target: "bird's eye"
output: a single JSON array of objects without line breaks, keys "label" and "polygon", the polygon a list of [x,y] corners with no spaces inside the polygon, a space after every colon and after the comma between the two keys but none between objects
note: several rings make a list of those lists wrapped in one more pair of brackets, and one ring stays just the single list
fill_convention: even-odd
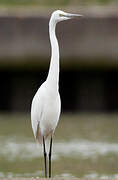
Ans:
[{"label": "bird's eye", "polygon": [[65,17],[65,15],[63,14],[59,14],[60,17]]}]

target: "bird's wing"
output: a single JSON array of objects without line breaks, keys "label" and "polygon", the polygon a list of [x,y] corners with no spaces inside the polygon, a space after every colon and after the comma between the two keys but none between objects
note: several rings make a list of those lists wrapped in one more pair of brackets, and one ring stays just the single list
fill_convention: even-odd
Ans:
[{"label": "bird's wing", "polygon": [[40,122],[41,116],[40,119],[35,119],[31,118],[32,120],[32,127],[34,135],[37,141],[41,144],[42,144],[42,136],[40,130]]},{"label": "bird's wing", "polygon": [[31,122],[34,135],[37,141],[40,141],[38,142],[42,143],[42,137],[40,131],[40,122],[42,118],[42,104],[40,103],[41,102],[36,99],[38,98],[34,98],[32,102],[31,113]]},{"label": "bird's wing", "polygon": [[42,144],[43,137],[42,136],[40,132],[40,123],[37,124],[36,136],[35,136],[37,141],[41,144]]}]

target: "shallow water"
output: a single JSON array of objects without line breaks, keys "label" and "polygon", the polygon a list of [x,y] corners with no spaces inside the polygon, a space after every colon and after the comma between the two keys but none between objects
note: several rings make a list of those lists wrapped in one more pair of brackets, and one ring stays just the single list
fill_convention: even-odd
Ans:
[{"label": "shallow water", "polygon": [[[118,135],[117,131],[118,123],[118,115],[116,114],[106,115],[108,114],[80,114],[76,115],[70,114],[65,114],[67,115],[62,115],[58,126],[55,133],[54,138],[52,163],[53,169],[53,177],[75,177],[98,178],[118,178]],[[33,136],[31,127],[30,122],[30,118],[28,115],[20,114],[11,115],[8,114],[4,115],[0,115],[0,177],[6,177],[10,178],[15,177],[44,177],[43,166],[43,158],[42,147],[36,144]],[[47,150],[48,148],[48,141],[47,143]]]}]

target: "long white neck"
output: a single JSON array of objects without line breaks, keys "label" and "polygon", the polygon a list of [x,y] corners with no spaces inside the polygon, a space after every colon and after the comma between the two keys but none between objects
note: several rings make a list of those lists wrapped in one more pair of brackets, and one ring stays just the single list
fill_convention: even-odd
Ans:
[{"label": "long white neck", "polygon": [[49,71],[47,79],[49,86],[50,86],[56,90],[58,90],[59,78],[59,48],[58,43],[55,32],[56,25],[57,24],[53,22],[53,19],[51,19],[49,23],[49,32],[51,47],[51,59],[50,64]]}]

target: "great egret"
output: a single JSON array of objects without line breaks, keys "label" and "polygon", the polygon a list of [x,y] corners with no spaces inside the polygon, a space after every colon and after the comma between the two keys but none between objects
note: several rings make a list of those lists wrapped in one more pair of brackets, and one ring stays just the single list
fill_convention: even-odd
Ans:
[{"label": "great egret", "polygon": [[49,23],[49,32],[51,47],[51,59],[50,63],[49,72],[46,80],[40,87],[36,93],[33,99],[31,109],[31,120],[33,132],[36,139],[37,140],[42,144],[43,143],[44,156],[45,172],[45,177],[47,177],[47,155],[46,150],[45,141],[48,136],[50,136],[50,140],[49,159],[49,177],[51,177],[51,162],[52,142],[52,137],[55,129],[59,120],[61,106],[61,102],[59,92],[59,48],[57,39],[55,33],[56,24],[61,21],[67,20],[73,18],[83,16],[79,14],[72,14],[64,12],[60,10],[57,10],[52,13]]}]

